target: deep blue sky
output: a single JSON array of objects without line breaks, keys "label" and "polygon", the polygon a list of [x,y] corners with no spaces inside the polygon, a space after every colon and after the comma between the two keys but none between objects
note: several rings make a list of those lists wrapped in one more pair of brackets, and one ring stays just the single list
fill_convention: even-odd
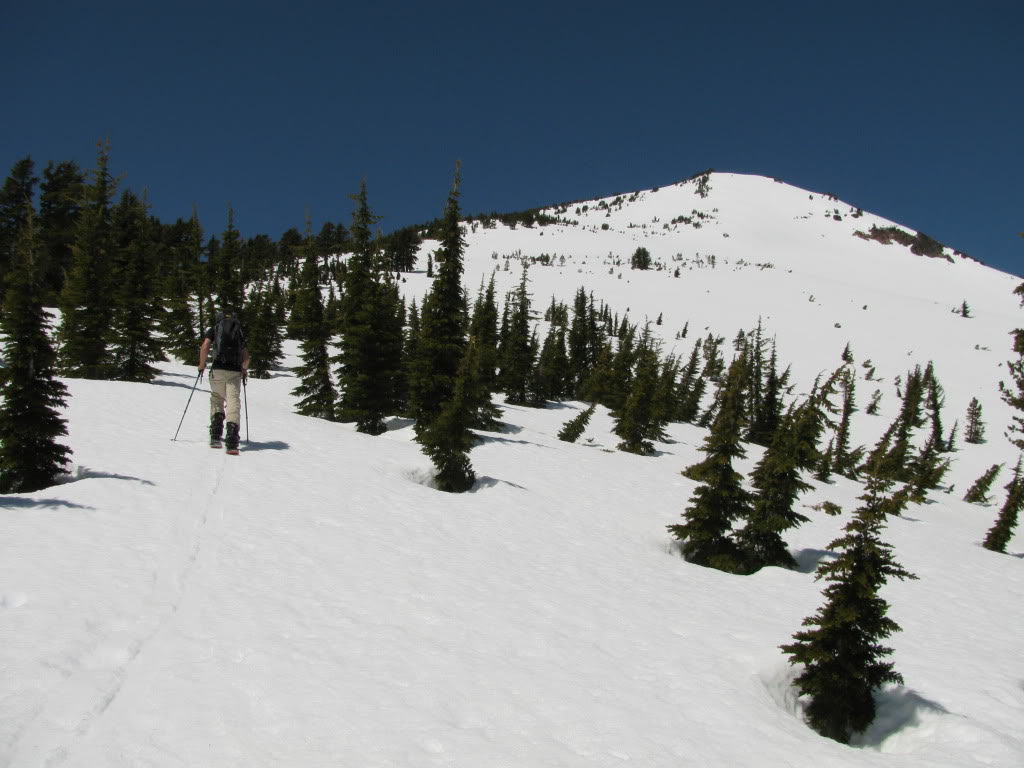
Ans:
[{"label": "deep blue sky", "polygon": [[30,153],[41,171],[47,160],[71,159],[92,168],[98,138],[110,136],[113,172],[125,174],[122,185],[148,191],[155,213],[165,220],[189,216],[195,203],[208,234],[223,230],[229,201],[245,235],[302,227],[307,208],[317,229],[324,220],[349,222],[351,194],[366,177],[371,205],[387,229],[434,218],[442,209],[456,158],[463,162],[463,211],[512,210],[669,184],[704,169],[763,174],[840,198],[928,234],[1003,270],[1024,270],[1024,5],[1019,0],[966,2],[648,2],[637,0],[574,2],[307,2],[38,2],[4,6],[0,45],[6,65],[0,121],[0,171]]}]

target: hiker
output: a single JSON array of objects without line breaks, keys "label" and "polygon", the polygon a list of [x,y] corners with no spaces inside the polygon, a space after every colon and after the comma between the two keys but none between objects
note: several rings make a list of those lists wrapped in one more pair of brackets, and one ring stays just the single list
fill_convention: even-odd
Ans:
[{"label": "hiker", "polygon": [[226,419],[226,436],[224,444],[228,453],[237,453],[239,440],[240,402],[241,389],[247,378],[249,359],[241,326],[235,314],[231,312],[222,312],[217,315],[216,324],[206,332],[200,350],[198,369],[200,377],[205,370],[212,349],[212,358],[209,382],[211,395],[210,406],[210,446],[219,449]]}]

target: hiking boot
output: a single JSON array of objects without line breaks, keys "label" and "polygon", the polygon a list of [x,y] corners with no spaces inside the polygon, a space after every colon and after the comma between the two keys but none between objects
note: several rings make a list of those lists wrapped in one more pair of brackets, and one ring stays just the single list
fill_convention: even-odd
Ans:
[{"label": "hiking boot", "polygon": [[239,425],[233,422],[227,422],[227,426],[225,442],[225,448],[229,451],[235,451],[238,449],[239,441]]},{"label": "hiking boot", "polygon": [[210,440],[211,444],[219,444],[222,437],[225,414],[222,412],[218,412],[211,416],[210,427]]}]

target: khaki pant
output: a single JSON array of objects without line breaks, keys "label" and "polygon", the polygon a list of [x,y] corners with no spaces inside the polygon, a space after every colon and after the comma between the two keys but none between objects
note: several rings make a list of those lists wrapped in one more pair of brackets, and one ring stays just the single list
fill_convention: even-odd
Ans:
[{"label": "khaki pant", "polygon": [[209,375],[209,382],[211,395],[210,402],[210,412],[211,418],[215,413],[224,412],[226,402],[226,422],[240,423],[241,372],[218,369],[211,369]]}]

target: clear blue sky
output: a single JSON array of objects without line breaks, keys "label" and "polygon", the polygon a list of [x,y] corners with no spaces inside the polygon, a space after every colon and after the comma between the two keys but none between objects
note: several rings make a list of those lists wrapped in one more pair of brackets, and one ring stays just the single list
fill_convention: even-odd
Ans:
[{"label": "clear blue sky", "polygon": [[669,184],[704,169],[763,174],[840,198],[930,235],[1003,270],[1024,274],[1024,2],[1018,0],[966,2],[647,2],[643,0],[535,2],[314,2],[62,2],[6,3],[0,33],[5,69],[0,128],[0,165],[3,175],[26,153],[38,161],[71,159],[92,168],[98,138],[111,137],[113,172],[126,174],[122,185],[148,191],[155,213],[165,220],[189,216],[195,203],[207,234],[223,230],[229,201],[242,233],[279,235],[311,212],[316,229],[326,220],[349,223],[351,194],[366,177],[371,205],[387,230],[440,215],[456,158],[462,160],[464,212],[506,211]]}]

